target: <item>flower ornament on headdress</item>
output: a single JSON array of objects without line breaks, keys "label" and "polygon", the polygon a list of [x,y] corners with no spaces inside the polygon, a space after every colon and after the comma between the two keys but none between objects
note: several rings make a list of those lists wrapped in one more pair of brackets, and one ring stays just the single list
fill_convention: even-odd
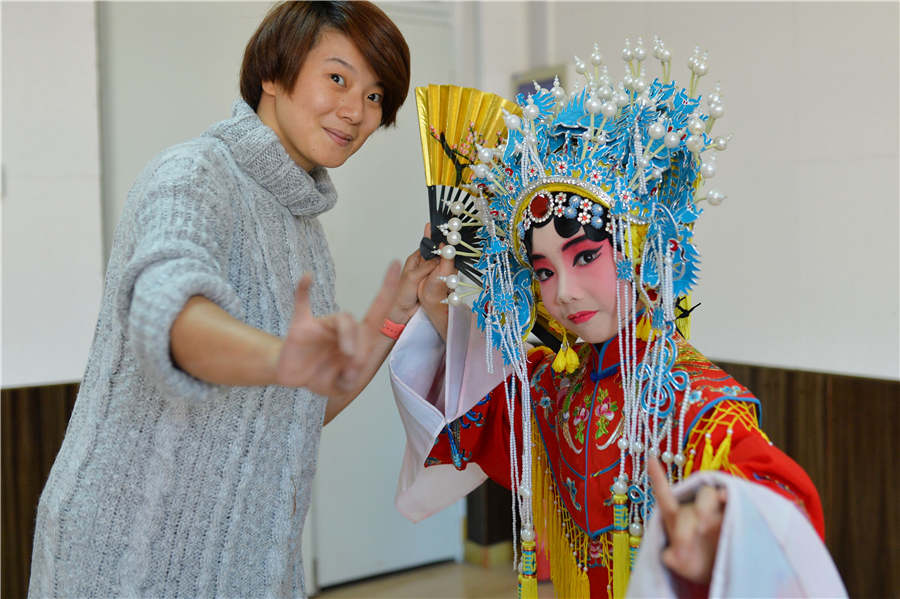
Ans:
[{"label": "flower ornament on headdress", "polygon": [[[583,88],[570,94],[556,80],[549,91],[535,83],[534,93],[517,96],[518,109],[501,106],[506,133],[491,131],[498,143],[488,148],[488,135],[477,139],[457,187],[466,196],[466,218],[452,226],[471,227],[473,234],[463,247],[462,263],[475,283],[470,290],[478,326],[520,382],[510,390],[508,402],[522,406],[523,440],[530,439],[530,403],[524,339],[537,326],[547,325],[523,242],[529,229],[554,218],[568,218],[608,234],[616,250],[617,308],[623,327],[618,336],[622,385],[625,399],[623,428],[617,444],[621,452],[619,475],[612,491],[614,505],[622,509],[620,534],[638,539],[653,503],[645,464],[659,452],[673,480],[682,476],[681,444],[686,410],[692,396],[688,374],[673,368],[677,357],[675,338],[679,330],[687,335],[690,295],[698,277],[700,258],[693,239],[693,226],[701,213],[703,200],[717,206],[726,196],[713,189],[698,197],[698,189],[716,174],[716,153],[727,148],[728,138],[710,136],[714,122],[725,114],[718,84],[704,107],[695,93],[699,79],[706,73],[708,56],[697,47],[687,63],[692,76],[686,89],[670,81],[671,55],[660,39],[655,37],[652,52],[662,65],[662,77],[648,81],[644,63],[648,53],[640,39],[621,50],[627,72],[620,83],[614,83],[595,44],[589,65],[575,57],[576,71],[587,79]],[[523,442],[522,472],[512,472],[512,481],[518,492],[523,542],[533,537],[530,497],[530,443]],[[562,329],[563,348],[553,368],[568,375],[579,367]],[[441,255],[460,259],[460,252],[449,236]],[[675,392],[685,392],[679,415],[675,413]],[[462,297],[454,290],[447,303],[458,304]],[[647,343],[639,355],[637,338]]]}]

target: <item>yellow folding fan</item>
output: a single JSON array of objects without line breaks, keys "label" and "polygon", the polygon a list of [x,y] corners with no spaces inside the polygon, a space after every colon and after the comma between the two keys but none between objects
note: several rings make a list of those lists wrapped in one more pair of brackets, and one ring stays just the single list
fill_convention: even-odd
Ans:
[{"label": "yellow folding fan", "polygon": [[[477,146],[492,148],[502,147],[506,133],[504,111],[521,116],[521,108],[516,104],[497,95],[476,89],[449,85],[431,85],[415,89],[431,227],[431,242],[423,240],[421,251],[425,258],[435,257],[433,250],[447,241],[448,223],[455,216],[462,224],[455,232],[460,235],[454,260],[458,270],[480,287],[482,277],[475,265],[479,255],[476,249],[476,233],[481,223],[475,203],[468,188],[473,176],[471,167],[477,160]],[[559,335],[552,333],[547,325],[548,313],[539,303],[533,332],[548,346],[559,349]]]},{"label": "yellow folding fan", "polygon": [[458,270],[479,283],[481,278],[474,266],[477,258],[473,249],[475,234],[480,223],[474,202],[467,188],[473,176],[470,166],[477,161],[477,146],[493,148],[499,146],[506,131],[503,110],[517,114],[522,112],[516,104],[496,95],[475,89],[449,85],[431,85],[415,89],[432,234],[432,244],[424,243],[422,249],[423,255],[432,256],[431,251],[446,240],[447,222],[455,216],[464,223],[458,231],[461,238],[455,260]]}]

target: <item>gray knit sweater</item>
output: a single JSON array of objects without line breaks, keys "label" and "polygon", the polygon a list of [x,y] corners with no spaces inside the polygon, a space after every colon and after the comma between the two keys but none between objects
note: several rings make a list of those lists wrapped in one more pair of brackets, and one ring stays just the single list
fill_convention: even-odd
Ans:
[{"label": "gray knit sweater", "polygon": [[102,306],[87,367],[69,427],[38,506],[29,597],[213,597],[304,596],[300,546],[324,415],[325,399],[302,390],[279,387],[222,387],[201,382],[173,366],[169,349],[169,328],[189,297],[203,294],[243,322],[282,337],[292,314],[294,287],[306,270],[315,275],[310,301],[316,316],[333,312],[334,270],[318,215],[335,204],[336,192],[323,168],[308,173],[293,163],[274,134],[244,101],[236,101],[232,118],[210,128],[203,136],[164,151],[147,166],[132,188],[116,233],[108,267]]}]

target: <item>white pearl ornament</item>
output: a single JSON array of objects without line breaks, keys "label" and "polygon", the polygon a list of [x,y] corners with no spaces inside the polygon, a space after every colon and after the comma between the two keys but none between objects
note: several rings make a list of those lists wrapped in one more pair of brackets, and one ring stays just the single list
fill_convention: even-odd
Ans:
[{"label": "white pearl ornament", "polygon": [[666,147],[671,149],[676,147],[680,144],[681,140],[681,134],[673,131],[666,134],[664,138],[664,143]]},{"label": "white pearl ornament", "polygon": [[516,115],[512,114],[508,114],[504,116],[504,122],[509,130],[521,130],[521,119]]},{"label": "white pearl ornament", "polygon": [[716,206],[720,205],[726,197],[725,193],[715,190],[710,190],[707,195],[707,199],[711,205]]},{"label": "white pearl ornament", "polygon": [[586,70],[586,65],[578,56],[574,56],[575,69],[578,74],[584,74]]},{"label": "white pearl ornament", "polygon": [[698,152],[702,149],[703,145],[703,138],[698,135],[690,135],[685,141],[686,147],[692,152]]},{"label": "white pearl ornament", "polygon": [[697,135],[701,134],[705,129],[705,124],[700,118],[696,117],[691,117],[688,121],[687,125],[688,129],[692,134]]}]

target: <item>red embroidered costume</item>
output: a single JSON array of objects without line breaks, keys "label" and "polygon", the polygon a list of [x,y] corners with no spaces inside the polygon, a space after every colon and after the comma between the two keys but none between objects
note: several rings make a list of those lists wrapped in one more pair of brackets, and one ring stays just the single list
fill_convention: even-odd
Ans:
[{"label": "red embroidered costume", "polygon": [[[538,538],[546,540],[554,568],[586,568],[591,597],[613,597],[609,577],[612,566],[612,539],[614,520],[610,489],[618,472],[620,455],[615,443],[622,420],[622,394],[616,338],[595,346],[586,343],[579,348],[582,367],[573,375],[559,374],[549,367],[555,355],[545,346],[531,351],[528,358],[535,429],[535,514]],[[750,392],[679,337],[676,368],[687,372],[693,382],[693,390],[702,397],[689,407],[685,424],[685,476],[700,469],[716,469],[763,485],[794,503],[806,514],[820,536],[824,539],[824,522],[818,493],[806,473],[791,459],[772,444],[758,425],[759,402]],[[502,384],[461,417],[444,428],[426,461],[426,466],[453,464],[460,470],[476,462],[489,477],[510,488],[509,421]],[[576,589],[574,577],[562,577]]]}]

